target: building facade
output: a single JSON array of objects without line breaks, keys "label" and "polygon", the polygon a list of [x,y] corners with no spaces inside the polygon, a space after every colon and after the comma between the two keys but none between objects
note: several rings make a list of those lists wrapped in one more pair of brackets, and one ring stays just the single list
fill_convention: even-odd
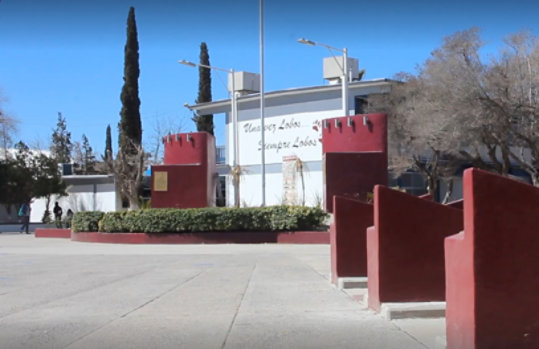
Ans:
[{"label": "building facade", "polygon": [[[260,94],[254,93],[237,96],[237,124],[233,118],[231,99],[223,100],[189,106],[189,108],[200,115],[209,114],[225,114],[226,128],[225,166],[218,166],[218,172],[225,185],[226,206],[234,205],[234,185],[231,174],[235,164],[234,158],[241,172],[239,183],[239,200],[241,206],[258,206],[262,204],[262,148],[264,148],[265,190],[265,205],[290,204],[305,204],[310,206],[321,205],[323,196],[322,119],[344,116],[341,84],[326,85],[269,92],[264,94],[264,145],[262,145],[262,137],[260,103]],[[363,114],[369,95],[389,93],[394,82],[387,79],[366,81],[349,82],[348,93],[349,115]],[[234,139],[236,139],[237,155],[234,154]],[[234,138],[235,130],[238,136]]]}]

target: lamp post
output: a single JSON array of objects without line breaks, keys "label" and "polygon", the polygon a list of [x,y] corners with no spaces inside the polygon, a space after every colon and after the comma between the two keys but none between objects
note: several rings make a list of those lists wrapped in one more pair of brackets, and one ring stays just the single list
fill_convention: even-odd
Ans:
[{"label": "lamp post", "polygon": [[[237,101],[235,87],[235,75],[234,69],[226,69],[208,65],[200,64],[185,60],[179,60],[178,63],[189,66],[194,67],[201,67],[225,72],[229,73],[229,76],[231,80],[231,113],[232,117],[233,139],[233,170],[236,171],[238,170],[239,155],[238,138],[238,132],[237,127],[238,123],[237,108]],[[239,184],[234,181],[234,202],[235,206],[239,206]]]},{"label": "lamp post", "polygon": [[[348,65],[348,49],[346,48],[341,49],[322,43],[317,42],[303,38],[296,40],[302,44],[313,46],[319,46],[326,47],[329,51],[337,63],[337,64],[341,70],[342,74],[341,82],[342,86],[342,107],[344,116],[348,116],[349,112],[348,103],[348,82],[349,78]],[[341,65],[333,53],[333,50],[338,51],[343,53],[343,64]]]}]

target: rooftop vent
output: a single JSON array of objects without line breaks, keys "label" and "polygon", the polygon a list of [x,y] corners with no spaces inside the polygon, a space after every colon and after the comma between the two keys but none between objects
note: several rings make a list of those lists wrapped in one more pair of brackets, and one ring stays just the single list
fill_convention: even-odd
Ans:
[{"label": "rooftop vent", "polygon": [[[234,73],[234,85],[235,91],[239,93],[240,95],[244,95],[259,92],[260,82],[260,75],[255,73],[239,71]],[[232,81],[229,76],[228,86],[228,90],[232,92]]]},{"label": "rooftop vent", "polygon": [[[330,84],[336,84],[340,82],[342,75],[342,69],[344,60],[344,56],[333,56],[324,58],[323,63],[323,78],[329,81]],[[357,80],[359,75],[358,64],[358,59],[349,57],[347,59],[349,74],[349,81]]]}]

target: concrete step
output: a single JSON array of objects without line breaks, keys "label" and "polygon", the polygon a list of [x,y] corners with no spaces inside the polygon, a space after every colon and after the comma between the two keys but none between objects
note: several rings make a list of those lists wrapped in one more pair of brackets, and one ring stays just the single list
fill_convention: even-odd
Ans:
[{"label": "concrete step", "polygon": [[398,303],[382,303],[380,312],[387,320],[413,318],[440,318],[445,316],[446,302],[400,302]]},{"label": "concrete step", "polygon": [[353,289],[362,288],[366,289],[367,287],[367,277],[342,277],[337,279],[337,287],[340,289]]}]

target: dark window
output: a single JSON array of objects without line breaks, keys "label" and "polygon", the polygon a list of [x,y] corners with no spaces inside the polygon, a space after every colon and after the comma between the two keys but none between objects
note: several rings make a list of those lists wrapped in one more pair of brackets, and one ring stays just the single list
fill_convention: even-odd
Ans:
[{"label": "dark window", "polygon": [[362,114],[366,113],[366,110],[368,105],[367,96],[355,96],[355,100],[354,98],[355,104],[355,115]]}]

